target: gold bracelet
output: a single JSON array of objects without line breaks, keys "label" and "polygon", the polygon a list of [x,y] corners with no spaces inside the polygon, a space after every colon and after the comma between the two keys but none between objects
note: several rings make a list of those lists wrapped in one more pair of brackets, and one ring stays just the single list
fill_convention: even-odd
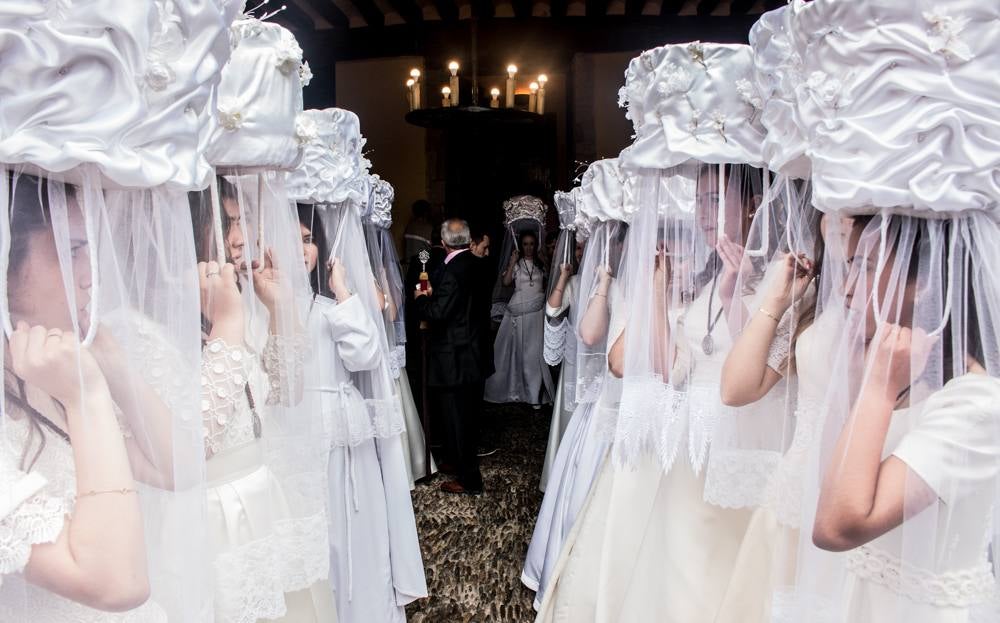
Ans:
[{"label": "gold bracelet", "polygon": [[762,307],[759,310],[761,313],[775,321],[775,322],[780,324],[781,320],[781,319]]},{"label": "gold bracelet", "polygon": [[105,494],[118,494],[123,495],[131,493],[137,493],[137,490],[133,488],[119,488],[121,489],[97,490],[91,490],[87,492],[77,494],[77,499],[81,498],[95,496]]}]

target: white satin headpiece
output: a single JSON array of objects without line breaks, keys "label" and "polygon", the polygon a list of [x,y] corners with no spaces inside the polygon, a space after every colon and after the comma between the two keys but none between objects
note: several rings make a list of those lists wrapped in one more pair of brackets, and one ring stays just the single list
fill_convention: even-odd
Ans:
[{"label": "white satin headpiece", "polygon": [[365,141],[361,135],[359,118],[352,112],[337,108],[319,110],[306,110],[299,115],[297,121],[298,135],[302,137],[303,158],[299,166],[287,175],[286,188],[290,199],[302,203],[338,204],[353,198],[360,204],[368,201],[368,187],[365,181],[369,164],[362,154]]},{"label": "white satin headpiece", "polygon": [[626,105],[636,130],[635,142],[621,153],[622,166],[627,169],[667,169],[692,159],[710,164],[729,163],[744,163],[761,166],[763,162],[761,147],[765,133],[760,123],[760,112],[763,102],[752,80],[752,56],[749,46],[692,42],[685,44],[670,44],[646,51],[631,61],[626,77],[625,92],[620,94],[620,104]]},{"label": "white satin headpiece", "polygon": [[932,217],[972,211],[996,210],[1000,194],[1000,82],[996,77],[1000,61],[1000,3],[975,0],[867,0],[863,2],[816,0],[794,18],[795,42],[806,80],[798,92],[799,114],[812,159],[813,202],[820,210],[870,214],[884,208],[911,215]]},{"label": "white satin headpiece", "polygon": [[392,210],[395,194],[394,187],[388,181],[381,179],[379,175],[373,174],[368,176],[370,190],[368,204],[363,218],[367,222],[381,229],[389,230],[392,225]]},{"label": "white satin headpiece", "polygon": [[218,122],[208,153],[209,161],[218,168],[289,170],[297,168],[302,156],[302,145],[312,139],[309,129],[297,124],[297,118],[303,109],[302,89],[310,74],[302,58],[302,51],[291,32],[279,25],[244,15],[231,28],[232,58],[223,70],[216,111]]},{"label": "white satin headpiece", "polygon": [[598,222],[611,221],[629,222],[637,206],[626,201],[625,191],[628,175],[622,168],[619,157],[594,161],[582,175],[578,209],[585,219]]},{"label": "white satin headpiece", "polygon": [[531,219],[536,221],[544,227],[545,217],[547,210],[546,204],[540,199],[536,197],[528,195],[519,195],[511,198],[504,202],[503,207],[505,214],[505,224],[509,226],[517,221],[525,219]]},{"label": "white satin headpiece", "polygon": [[801,59],[792,41],[793,20],[799,11],[807,10],[810,5],[802,0],[795,1],[776,10],[764,13],[751,29],[749,39],[753,54],[753,78],[761,110],[760,121],[766,131],[763,142],[763,158],[768,169],[793,178],[805,179],[809,177],[811,163],[806,156],[808,146],[797,119],[796,91],[804,81]]},{"label": "white satin headpiece", "polygon": [[213,100],[221,69],[230,57],[229,29],[240,8],[239,3],[220,0],[157,0],[153,2],[121,2],[98,0],[87,2],[6,2],[0,5],[0,163],[27,165],[75,182],[79,166],[97,167],[105,187],[148,188],[161,186],[181,190],[195,190],[207,185],[212,173],[204,153],[215,122]]},{"label": "white satin headpiece", "polygon": [[576,199],[573,193],[577,190],[574,189],[568,192],[558,191],[554,192],[554,203],[559,219],[559,227],[563,230],[576,231]]}]

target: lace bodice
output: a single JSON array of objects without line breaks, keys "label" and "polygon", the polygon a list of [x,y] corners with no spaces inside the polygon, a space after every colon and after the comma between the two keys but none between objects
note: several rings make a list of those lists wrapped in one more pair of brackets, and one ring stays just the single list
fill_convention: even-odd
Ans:
[{"label": "lace bodice", "polygon": [[[48,433],[45,445],[27,474],[36,476],[43,485],[34,493],[6,512],[0,520],[0,621],[30,621],[34,623],[64,623],[68,621],[88,623],[166,623],[166,615],[158,605],[151,601],[127,613],[113,613],[96,610],[65,598],[26,581],[22,573],[30,558],[32,547],[37,544],[53,542],[62,531],[68,516],[72,515],[76,499],[76,478],[71,446],[61,439]],[[28,456],[33,456],[38,447],[37,437],[30,441],[29,421],[11,408],[12,417],[4,418],[4,431],[10,448],[29,448]],[[44,413],[42,406],[32,399],[32,405]],[[8,483],[0,481],[0,487],[7,487]],[[8,475],[21,473],[17,468]]]},{"label": "lace bodice", "polygon": [[294,383],[300,382],[304,356],[297,340],[269,334],[260,362],[244,345],[233,346],[220,339],[211,340],[203,347],[201,389],[206,457],[210,458],[218,453],[253,441],[262,429],[262,407],[266,404],[289,404]]}]

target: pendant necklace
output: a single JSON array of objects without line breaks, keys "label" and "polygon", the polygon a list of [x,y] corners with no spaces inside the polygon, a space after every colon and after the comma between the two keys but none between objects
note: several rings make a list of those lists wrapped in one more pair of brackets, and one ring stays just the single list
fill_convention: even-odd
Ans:
[{"label": "pendant necklace", "polygon": [[522,260],[523,265],[525,270],[528,274],[529,280],[529,285],[533,287],[534,286],[534,282],[533,278],[534,274],[534,267],[533,262],[529,265],[528,260]]},{"label": "pendant necklace", "polygon": [[721,308],[712,320],[712,313],[714,298],[717,282],[718,270],[713,277],[708,308],[708,313],[706,319],[706,333],[702,341],[702,350],[706,356],[711,356],[715,350],[715,344],[712,334],[725,308]]}]

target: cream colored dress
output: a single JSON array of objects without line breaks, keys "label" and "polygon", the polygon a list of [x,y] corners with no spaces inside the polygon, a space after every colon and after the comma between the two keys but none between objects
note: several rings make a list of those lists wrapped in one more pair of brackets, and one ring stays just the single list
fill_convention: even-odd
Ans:
[{"label": "cream colored dress", "polygon": [[[802,331],[795,343],[797,384],[796,423],[791,445],[779,463],[765,493],[763,504],[754,512],[739,551],[734,571],[715,623],[764,623],[771,621],[772,597],[775,591],[791,586],[795,582],[797,552],[799,544],[803,491],[807,458],[814,449],[822,424],[819,405],[828,384],[823,357],[832,350],[827,343],[832,334],[824,329],[824,317],[820,316],[814,324]],[[790,315],[785,315],[776,333],[768,358],[768,366],[777,372],[787,369],[787,349],[790,342]]]},{"label": "cream colored dress", "polygon": [[[968,374],[951,380],[919,405],[894,411],[885,444],[884,457],[896,456],[937,495],[938,501],[903,524],[867,544],[845,554],[848,572],[844,601],[836,623],[880,623],[884,621],[904,621],[908,623],[965,623],[996,620],[997,583],[987,556],[1000,476],[1000,379],[980,374]],[[915,558],[926,558],[918,565]]]},{"label": "cream colored dress", "polygon": [[[549,590],[542,602],[537,621],[545,623],[560,621],[613,623],[650,620],[660,623],[711,623],[720,605],[750,517],[750,510],[725,508],[705,502],[706,469],[697,474],[683,449],[666,474],[659,460],[647,457],[633,469],[619,469],[606,459],[590,497],[564,547]],[[718,386],[722,364],[731,345],[724,319],[719,320],[712,332],[716,350],[705,356],[700,347],[705,331],[709,294],[706,289],[692,304],[679,328],[685,343],[695,347],[681,347],[693,357],[689,386]],[[683,431],[683,439],[700,439]],[[699,404],[702,413],[715,407]],[[698,448],[691,443],[692,456]]]}]

